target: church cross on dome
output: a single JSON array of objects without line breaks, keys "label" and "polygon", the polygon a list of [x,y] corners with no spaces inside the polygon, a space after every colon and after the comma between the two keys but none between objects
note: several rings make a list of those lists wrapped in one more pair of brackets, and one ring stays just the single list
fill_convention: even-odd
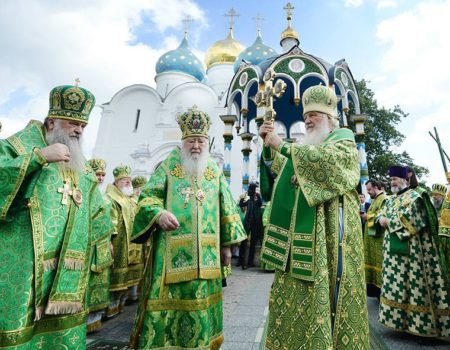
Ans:
[{"label": "church cross on dome", "polygon": [[266,19],[263,17],[262,17],[260,13],[256,13],[258,14],[256,16],[252,18],[255,22],[256,27],[257,31],[257,34],[260,35],[261,33],[262,22]]},{"label": "church cross on dome", "polygon": [[230,30],[232,31],[234,28],[235,21],[235,17],[238,18],[240,16],[237,11],[233,8],[232,8],[223,16],[230,17]]},{"label": "church cross on dome", "polygon": [[289,22],[292,18],[292,11],[294,8],[294,7],[289,1],[286,6],[282,8],[285,10],[286,10],[287,18],[287,19]]},{"label": "church cross on dome", "polygon": [[191,15],[187,15],[182,21],[184,28],[184,32],[186,37],[188,33],[190,28],[190,24],[194,22],[194,20]]}]

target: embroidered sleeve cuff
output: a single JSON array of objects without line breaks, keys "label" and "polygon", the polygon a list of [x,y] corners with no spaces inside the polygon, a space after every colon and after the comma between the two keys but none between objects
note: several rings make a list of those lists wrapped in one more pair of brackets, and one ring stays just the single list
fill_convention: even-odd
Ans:
[{"label": "embroidered sleeve cuff", "polygon": [[291,158],[291,144],[285,141],[282,141],[277,150],[280,153],[284,156],[288,158]]},{"label": "embroidered sleeve cuff", "polygon": [[44,166],[48,165],[48,161],[47,160],[42,154],[41,150],[39,148],[35,147],[34,146],[33,151],[34,155],[36,156],[37,160],[38,161],[40,165]]}]

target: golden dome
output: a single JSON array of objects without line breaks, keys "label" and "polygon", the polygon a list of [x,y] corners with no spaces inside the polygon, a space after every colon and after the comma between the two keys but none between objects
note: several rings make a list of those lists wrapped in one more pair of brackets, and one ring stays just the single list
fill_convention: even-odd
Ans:
[{"label": "golden dome", "polygon": [[289,25],[281,34],[281,41],[287,38],[291,38],[299,40],[299,37],[297,32]]},{"label": "golden dome", "polygon": [[205,64],[207,69],[216,64],[234,64],[235,60],[239,55],[245,48],[242,44],[233,38],[232,28],[225,39],[217,41],[210,47],[206,53],[205,58]]}]

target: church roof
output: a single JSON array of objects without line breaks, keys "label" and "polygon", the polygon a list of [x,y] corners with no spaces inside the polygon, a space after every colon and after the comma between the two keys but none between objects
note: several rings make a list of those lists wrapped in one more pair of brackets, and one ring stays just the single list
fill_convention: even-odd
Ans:
[{"label": "church roof", "polygon": [[156,64],[156,73],[158,74],[168,72],[179,72],[184,73],[190,75],[194,77],[200,81],[202,81],[205,75],[205,71],[203,66],[201,62],[192,52],[189,48],[187,38],[185,34],[185,36],[178,47],[178,48],[169,51],[162,55],[158,60]]},{"label": "church roof", "polygon": [[205,58],[205,62],[207,69],[216,64],[234,64],[237,57],[245,48],[240,42],[234,39],[233,34],[232,27],[230,30],[226,38],[222,40],[217,41],[210,47],[206,53]]},{"label": "church roof", "polygon": [[257,37],[254,43],[250,46],[240,53],[235,62],[233,67],[235,72],[237,72],[241,63],[243,59],[247,62],[252,64],[257,65],[263,61],[264,61],[271,57],[278,55],[278,54],[275,50],[263,43],[259,30]]}]

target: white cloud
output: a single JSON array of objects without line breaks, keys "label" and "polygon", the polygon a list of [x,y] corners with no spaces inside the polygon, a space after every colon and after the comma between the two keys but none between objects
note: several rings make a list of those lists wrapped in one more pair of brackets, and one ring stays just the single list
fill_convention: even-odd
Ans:
[{"label": "white cloud", "polygon": [[398,6],[398,1],[392,0],[376,0],[376,5],[378,9],[383,9],[394,8]]},{"label": "white cloud", "polygon": [[[443,173],[436,147],[428,132],[434,126],[439,128],[441,135],[450,135],[450,104],[448,100],[450,88],[450,71],[444,67],[450,58],[450,42],[449,38],[450,24],[447,17],[450,12],[450,1],[424,1],[413,8],[394,17],[381,22],[377,29],[377,37],[382,47],[386,47],[379,70],[380,78],[374,85],[378,101],[383,105],[390,107],[399,104],[404,111],[411,114],[402,126],[403,131],[407,137],[404,147],[411,155],[418,164],[426,166],[430,169],[430,181],[435,181]],[[446,148],[449,153],[450,143]]]},{"label": "white cloud", "polygon": [[[0,86],[0,120],[3,124],[2,137],[5,137],[23,127],[30,118],[43,120],[48,108],[48,94],[51,88],[58,85],[73,83],[78,76],[81,80],[80,85],[87,88],[93,92],[99,104],[109,101],[115,92],[127,85],[138,83],[154,85],[154,69],[156,61],[162,53],[177,46],[182,36],[182,18],[189,14],[196,21],[195,28],[202,31],[207,25],[203,10],[191,0],[99,0],[59,1],[7,0],[2,2],[0,39],[0,75],[2,79]],[[153,48],[142,43],[132,44],[135,39],[134,34],[136,27],[150,26],[152,35],[161,37],[162,47]],[[90,152],[96,136],[100,109],[96,108],[93,113],[92,122],[87,129],[87,140],[86,149]],[[6,104],[15,91],[21,91],[28,97],[18,105],[7,109]],[[179,29],[180,33],[179,37],[167,36],[163,32],[171,27]]]},{"label": "white cloud", "polygon": [[344,0],[344,6],[349,7],[359,7],[363,5],[364,1],[365,0]]}]

